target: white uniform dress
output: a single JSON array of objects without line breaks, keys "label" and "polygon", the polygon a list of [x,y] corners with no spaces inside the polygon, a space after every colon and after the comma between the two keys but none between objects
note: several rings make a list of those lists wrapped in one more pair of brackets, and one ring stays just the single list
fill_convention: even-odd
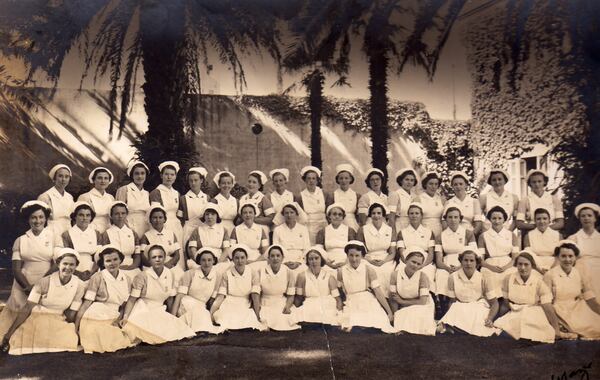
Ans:
[{"label": "white uniform dress", "polygon": [[[294,202],[294,197],[293,193],[288,190],[284,190],[283,194],[279,194],[276,190],[265,196],[270,200],[274,210],[275,214],[280,214],[284,206],[287,204]],[[276,224],[271,226],[272,231],[277,225]],[[275,223],[276,219],[274,219],[274,223]]]},{"label": "white uniform dress", "polygon": [[485,321],[490,313],[490,304],[486,301],[501,297],[500,289],[493,289],[485,280],[479,271],[475,271],[470,279],[465,273],[463,268],[449,275],[449,281],[447,295],[455,300],[440,322],[457,328],[472,335],[488,337],[501,331],[496,328],[485,327]]},{"label": "white uniform dress", "polygon": [[356,231],[359,227],[357,220],[357,215],[359,195],[354,190],[350,189],[344,191],[339,188],[333,192],[333,203],[341,204],[344,209],[346,215],[343,222],[345,224]]},{"label": "white uniform dress", "polygon": [[140,190],[133,182],[129,184],[121,187],[117,190],[115,200],[126,202],[128,211],[127,220],[128,225],[140,238],[149,228],[148,219],[146,213],[150,206],[149,193],[146,189]]},{"label": "white uniform dress", "polygon": [[106,191],[102,195],[96,188],[80,195],[77,200],[89,203],[96,214],[92,223],[94,227],[98,232],[103,233],[110,227],[110,211],[112,203],[115,201],[114,197]]},{"label": "white uniform dress", "polygon": [[295,318],[298,322],[315,323],[320,323],[332,325],[339,325],[339,317],[336,305],[336,297],[341,296],[337,287],[337,280],[331,273],[322,269],[316,277],[309,268],[307,270],[299,274],[296,283],[296,295],[305,297],[302,305],[293,311]]},{"label": "white uniform dress", "polygon": [[[167,219],[165,223],[166,228],[174,233],[179,243],[183,242],[183,228],[180,221],[177,216],[179,209],[179,201],[180,195],[178,191],[173,188],[169,188],[161,184],[155,190],[150,193],[150,199],[152,203],[158,201],[166,211],[167,215]],[[181,270],[182,273],[185,266],[184,260],[180,259],[177,265]]]},{"label": "white uniform dress", "polygon": [[[392,228],[384,222],[378,230],[371,222],[367,222],[362,228],[358,234],[358,239],[364,241],[367,251],[365,259],[373,260],[384,260],[389,254],[388,249],[395,248],[396,242],[392,232]],[[396,262],[393,259],[380,266],[373,265],[366,261],[365,264],[370,267],[376,272],[378,280],[384,295],[389,298],[390,278],[396,266]]]},{"label": "white uniform dress", "polygon": [[502,195],[498,195],[493,189],[488,192],[480,196],[480,203],[482,206],[482,211],[484,222],[484,229],[491,229],[491,222],[487,220],[485,216],[489,210],[496,206],[502,207],[508,215],[508,218],[503,225],[508,229],[512,223],[515,209],[517,206],[519,201],[517,196],[507,191],[503,191]]},{"label": "white uniform dress", "polygon": [[94,260],[94,256],[97,250],[102,244],[102,239],[100,233],[94,229],[93,225],[91,223],[85,230],[81,230],[77,225],[72,226],[69,230],[62,234],[62,238],[63,246],[76,250],[79,254],[79,264],[76,269],[81,272],[90,271],[93,269]]},{"label": "white uniform dress", "polygon": [[554,249],[558,244],[560,240],[560,234],[559,232],[548,227],[543,233],[537,228],[530,231],[527,235],[529,241],[530,247],[536,255],[536,265],[542,269],[549,270],[555,262]]},{"label": "white uniform dress", "polygon": [[[123,253],[124,257],[123,261],[120,265],[133,265],[133,255],[137,254],[141,254],[140,240],[136,233],[132,229],[125,225],[121,228],[114,225],[111,225],[103,235],[104,244],[112,244],[119,248],[119,250]],[[124,274],[128,276],[131,282],[140,272],[139,268],[134,269],[126,270],[121,270]]]},{"label": "white uniform dress", "polygon": [[[485,248],[490,257],[485,259],[485,262],[491,265],[504,266],[508,264],[512,259],[511,254],[518,252],[518,247],[513,246],[513,241],[514,233],[511,231],[504,228],[498,233],[492,228],[491,228],[482,234],[485,244]],[[480,269],[482,274],[490,284],[492,288],[496,289],[500,288],[505,277],[516,272],[516,268],[512,266],[501,273],[497,273],[485,268]]]},{"label": "white uniform dress", "polygon": [[[248,193],[244,195],[240,198],[240,204],[245,203],[251,203],[257,206],[258,210],[256,217],[261,216],[271,216],[275,214],[275,210],[269,199],[261,192],[259,191],[252,195]],[[270,225],[258,224],[265,232],[266,236],[268,236],[270,229]]]},{"label": "white uniform dress", "polygon": [[52,228],[56,236],[60,236],[64,232],[68,230],[71,226],[71,222],[70,215],[73,208],[74,202],[72,195],[65,191],[62,196],[55,186],[38,196],[38,200],[45,202],[52,209],[49,221],[48,222],[48,227]]},{"label": "white uniform dress", "polygon": [[290,309],[290,314],[282,314],[287,301],[287,296],[295,296],[295,277],[290,269],[283,264],[276,274],[271,267],[267,265],[258,271],[260,279],[261,295],[261,305],[260,314],[261,320],[268,328],[279,331],[289,331],[301,328],[296,324],[294,316]]},{"label": "white uniform dress", "polygon": [[267,264],[266,260],[256,261],[261,257],[260,248],[265,248],[269,246],[268,236],[263,227],[257,223],[253,223],[251,227],[247,226],[245,222],[235,227],[230,237],[230,241],[231,245],[240,244],[245,244],[249,249],[247,260],[253,262],[247,265],[254,270],[258,270],[265,267]]},{"label": "white uniform dress", "polygon": [[[478,254],[478,249],[473,237],[472,233],[467,234],[467,230],[464,226],[459,225],[455,232],[449,227],[442,231],[441,238],[441,245],[444,263],[449,266],[461,267],[461,265],[458,258],[460,253],[462,253],[467,248]],[[450,273],[444,269],[438,268],[436,270],[435,278],[436,290],[437,294],[448,295],[448,280]],[[467,235],[471,237],[471,241],[469,243]]]},{"label": "white uniform dress", "polygon": [[588,283],[595,294],[600,294],[600,233],[595,229],[592,234],[588,235],[582,228],[578,232],[570,236],[569,240],[576,242],[580,250],[580,254],[576,262],[576,266],[582,276]]},{"label": "white uniform dress", "polygon": [[525,221],[529,223],[534,223],[534,212],[539,208],[545,209],[549,212],[551,221],[564,218],[563,208],[562,203],[558,196],[552,194],[546,191],[539,197],[532,191],[530,191],[528,196],[520,201],[518,207],[517,220]]},{"label": "white uniform dress", "polygon": [[212,298],[216,298],[218,289],[221,282],[221,277],[213,266],[207,275],[199,268],[186,271],[179,283],[177,291],[179,294],[183,295],[178,312],[178,316],[195,332],[205,332],[217,334],[223,331],[222,328],[213,324],[210,312],[207,308],[207,302]]},{"label": "white uniform dress", "polygon": [[249,328],[263,330],[264,326],[259,322],[251,305],[250,295],[253,293],[260,294],[260,281],[259,274],[246,267],[242,275],[233,267],[224,273],[217,295],[223,295],[225,298],[219,308],[214,314],[215,321],[224,329],[232,330]]},{"label": "white uniform dress", "polygon": [[307,227],[309,232],[310,244],[315,245],[317,233],[327,225],[327,222],[325,213],[327,205],[326,204],[325,195],[320,187],[316,187],[314,192],[309,192],[307,188],[300,192],[301,202],[301,206],[307,215]]},{"label": "white uniform dress", "polygon": [[471,197],[468,195],[462,200],[455,196],[449,199],[444,207],[454,206],[460,208],[463,219],[460,225],[467,229],[472,231],[474,228],[473,222],[483,222],[483,217],[480,203],[478,199]]},{"label": "white uniform dress", "polygon": [[[358,205],[358,213],[368,215],[368,211],[371,205],[375,203],[378,203],[384,206],[387,215],[389,211],[388,202],[388,196],[382,192],[378,194],[371,190],[364,194],[359,198]],[[370,218],[367,218],[367,223],[370,222]]]},{"label": "white uniform dress", "polygon": [[581,276],[577,268],[572,268],[568,275],[560,266],[556,266],[548,271],[544,276],[544,280],[551,290],[554,297],[553,306],[558,316],[568,327],[572,331],[586,338],[593,339],[600,339],[600,315],[594,312],[588,305],[586,301],[596,297],[593,291],[587,283]]},{"label": "white uniform dress", "polygon": [[273,234],[273,244],[277,244],[282,246],[287,250],[286,255],[283,259],[284,263],[289,262],[297,262],[301,264],[293,271],[295,275],[307,269],[304,257],[304,252],[312,246],[309,239],[309,232],[306,226],[305,226],[297,222],[291,230],[285,223],[276,227]]},{"label": "white uniform dress", "polygon": [[391,193],[389,197],[389,209],[390,213],[395,213],[396,217],[395,222],[395,230],[400,231],[405,228],[409,225],[408,210],[410,204],[414,199],[413,195],[407,192],[404,188],[400,187],[400,188]]},{"label": "white uniform dress", "polygon": [[555,339],[555,333],[554,329],[550,324],[540,304],[550,304],[552,301],[552,294],[550,290],[544,282],[541,275],[537,271],[533,270],[525,283],[517,272],[509,275],[504,279],[502,287],[503,297],[510,301],[510,311],[506,314],[495,321],[494,325],[507,333],[516,339],[528,339],[534,341],[549,343],[553,343]]},{"label": "white uniform dress", "polygon": [[[218,260],[222,253],[223,249],[230,247],[229,235],[222,223],[211,225],[203,224],[196,229],[192,234],[188,243],[189,248],[197,248],[196,255],[201,252],[201,248],[210,248],[214,249]],[[215,265],[216,269],[220,275],[231,266],[231,262],[221,262]],[[189,268],[199,268],[199,265],[195,262],[196,256],[187,260],[187,264]]]},{"label": "white uniform dress", "polygon": [[228,235],[233,231],[234,226],[234,221],[238,213],[238,200],[230,194],[228,198],[226,198],[220,193],[214,197],[212,201],[217,204],[218,204],[221,212],[220,214],[221,222],[227,231]]},{"label": "white uniform dress", "polygon": [[114,324],[120,315],[120,308],[128,300],[131,290],[131,280],[121,269],[115,278],[108,270],[105,269],[94,274],[88,283],[84,299],[92,302],[81,319],[79,332],[81,344],[85,353],[102,352],[114,352],[118,350],[133,346],[132,342],[124,331]]},{"label": "white uniform dress", "polygon": [[81,300],[84,293],[85,287],[80,279],[73,275],[67,284],[61,284],[58,271],[43,278],[34,286],[27,300],[36,304],[27,320],[16,330],[10,339],[10,347],[9,354],[16,355],[39,353],[69,351],[78,351],[78,337],[74,324],[67,322],[64,313],[67,309],[78,311],[81,305]]},{"label": "white uniform dress", "polygon": [[130,297],[137,298],[134,306],[123,329],[132,341],[140,341],[150,344],[160,344],[171,341],[175,341],[195,336],[194,331],[182,320],[166,311],[165,301],[169,298],[176,295],[176,286],[173,275],[169,269],[164,267],[160,277],[152,267],[140,273],[134,279]]},{"label": "white uniform dress", "polygon": [[437,238],[441,235],[442,229],[442,224],[441,224],[444,207],[444,201],[440,195],[436,194],[432,197],[425,192],[424,192],[419,195],[419,200],[421,204],[422,208],[423,214],[422,224],[433,232],[435,237]]},{"label": "white uniform dress", "polygon": [[[344,249],[349,240],[354,240],[355,234],[348,225],[341,224],[335,229],[332,224],[328,224],[322,232],[319,233],[317,240],[317,244],[322,246],[325,250],[327,254],[325,258],[334,264],[346,263],[347,259],[347,256]],[[335,271],[329,267],[325,267],[324,269],[335,273]]]},{"label": "white uniform dress", "polygon": [[[20,260],[22,264],[22,273],[31,285],[35,285],[39,280],[43,278],[50,268],[56,243],[53,229],[49,228],[44,228],[41,233],[37,236],[30,230],[16,239],[13,248],[12,261]],[[17,316],[18,311],[27,303],[27,294],[15,279],[13,281],[10,296],[5,306],[0,314],[0,335],[3,336],[8,330]]]},{"label": "white uniform dress", "polygon": [[427,303],[423,305],[413,305],[401,307],[394,315],[394,328],[398,331],[403,331],[414,334],[427,335],[435,335],[436,329],[436,324],[434,320],[435,305],[429,293],[429,281],[426,275],[421,271],[416,271],[410,278],[406,273],[404,269],[395,271],[392,276],[390,287],[392,293],[397,293],[402,299],[415,299],[423,296],[427,296]]},{"label": "white uniform dress", "polygon": [[[400,232],[398,236],[397,247],[399,249],[403,248],[402,255],[404,258],[409,254],[404,250],[409,247],[419,247],[428,253],[429,248],[434,248],[435,252],[441,250],[441,246],[436,246],[433,232],[428,228],[422,225],[421,225],[416,229],[410,224]],[[435,260],[430,264],[420,270],[426,274],[429,281],[429,287],[432,292],[436,293],[436,285],[435,280],[436,271]],[[405,266],[404,262],[400,261],[397,267],[398,270],[403,270]]]},{"label": "white uniform dress", "polygon": [[181,247],[174,232],[170,230],[165,226],[160,232],[152,227],[146,232],[141,240],[141,252],[149,259],[147,250],[153,245],[161,245],[166,251],[165,263],[173,258],[177,251],[179,251],[179,259],[178,264],[169,269],[174,277],[175,284],[178,284],[184,273],[179,264],[179,262],[184,261],[181,251]]},{"label": "white uniform dress", "polygon": [[355,326],[364,327],[376,328],[386,333],[392,333],[394,330],[390,323],[385,311],[373,293],[373,289],[380,287],[376,272],[368,267],[364,259],[355,270],[349,263],[338,269],[338,286],[342,288],[346,296],[343,311],[341,318],[341,326],[347,329]]},{"label": "white uniform dress", "polygon": [[209,198],[205,193],[201,191],[197,194],[190,190],[184,195],[180,197],[180,208],[178,211],[178,216],[184,220],[183,233],[183,239],[181,242],[182,247],[185,248],[192,234],[202,223],[200,219],[203,215],[206,206],[209,202]]}]

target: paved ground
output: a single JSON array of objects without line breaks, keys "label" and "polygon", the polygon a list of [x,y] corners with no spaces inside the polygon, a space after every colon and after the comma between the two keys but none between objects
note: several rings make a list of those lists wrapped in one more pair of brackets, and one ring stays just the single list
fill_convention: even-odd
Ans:
[{"label": "paved ground", "polygon": [[[154,378],[187,379],[212,377],[231,378],[305,378],[342,379],[353,378],[376,379],[409,378],[413,379],[436,378],[498,378],[545,379],[560,378],[564,371],[566,378],[587,379],[574,372],[592,363],[587,371],[589,379],[600,378],[600,342],[578,341],[562,341],[552,345],[518,341],[503,337],[479,338],[462,335],[429,337],[408,335],[392,336],[367,330],[345,333],[335,329],[325,330],[317,326],[302,331],[261,333],[250,331],[235,332],[217,336],[201,336],[184,341],[157,346],[143,345],[116,353],[87,355],[82,353],[63,353],[16,356],[0,355],[0,378],[89,379],[97,378],[142,379]],[[7,276],[0,271],[0,298],[6,294],[8,289]]]}]

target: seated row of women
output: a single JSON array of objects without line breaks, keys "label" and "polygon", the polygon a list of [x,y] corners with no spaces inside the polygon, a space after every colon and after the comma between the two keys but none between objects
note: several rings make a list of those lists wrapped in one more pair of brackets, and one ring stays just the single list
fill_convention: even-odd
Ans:
[{"label": "seated row of women", "polygon": [[[390,279],[391,296],[388,301],[384,295],[376,272],[365,264],[366,247],[359,241],[350,241],[344,248],[349,261],[334,274],[324,270],[325,262],[324,251],[319,247],[310,248],[304,257],[308,268],[295,277],[282,263],[286,255],[285,247],[275,245],[268,247],[268,266],[255,271],[247,266],[248,248],[242,245],[233,247],[233,267],[221,274],[213,267],[217,259],[212,248],[201,249],[196,259],[199,268],[188,270],[178,283],[165,264],[166,250],[158,244],[148,247],[151,267],[137,274],[132,282],[119,268],[124,256],[114,245],[103,246],[98,253],[98,265],[102,268],[86,285],[73,274],[81,256],[71,248],[62,248],[54,254],[58,271],[44,277],[33,286],[25,304],[3,336],[2,348],[12,354],[19,354],[78,350],[79,342],[85,352],[111,352],[140,343],[157,344],[193,337],[198,332],[219,333],[225,330],[248,329],[287,331],[300,328],[299,323],[317,323],[338,326],[350,331],[355,326],[375,328],[387,333],[407,333],[431,335],[448,330],[488,337],[503,331],[516,339],[551,342],[558,338],[600,338],[600,305],[575,266],[579,250],[574,242],[564,241],[554,250],[560,264],[541,277],[532,254],[525,251],[518,254],[515,264],[517,271],[504,279],[501,294],[486,281],[477,269],[479,256],[468,248],[459,255],[460,269],[448,278],[451,307],[436,326],[428,276],[421,269],[426,253],[418,247],[407,247],[406,267],[396,269]],[[498,318],[498,311],[503,308],[508,312]]]}]

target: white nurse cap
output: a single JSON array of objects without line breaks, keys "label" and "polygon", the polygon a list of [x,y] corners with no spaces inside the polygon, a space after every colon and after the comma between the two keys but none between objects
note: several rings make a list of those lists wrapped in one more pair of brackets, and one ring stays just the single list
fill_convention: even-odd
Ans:
[{"label": "white nurse cap", "polygon": [[193,172],[196,173],[200,174],[205,179],[208,173],[207,169],[203,167],[192,167],[188,170],[188,174],[193,173]]},{"label": "white nurse cap", "polygon": [[264,185],[268,180],[267,176],[261,171],[257,170],[254,170],[250,172],[249,175],[255,174],[259,176],[261,184],[262,185]]},{"label": "white nurse cap", "polygon": [[279,173],[283,175],[288,182],[289,178],[289,170],[286,168],[276,168],[278,169],[274,169],[269,172],[269,175],[271,179],[273,178],[275,174]]},{"label": "white nurse cap", "polygon": [[321,176],[322,173],[320,169],[314,166],[306,166],[302,168],[300,172],[301,177],[303,177],[307,172],[312,171],[316,173],[318,177],[322,177]]},{"label": "white nurse cap", "polygon": [[159,171],[160,172],[162,172],[163,169],[168,166],[172,166],[175,170],[177,175],[178,171],[179,173],[180,168],[179,164],[177,162],[173,161],[164,161],[158,165]]},{"label": "white nurse cap", "polygon": [[94,182],[94,178],[97,172],[100,171],[104,171],[108,173],[109,175],[109,185],[113,183],[114,179],[114,175],[113,174],[108,168],[104,167],[95,167],[90,173],[88,178],[90,183],[93,184]]},{"label": "white nurse cap", "polygon": [[229,175],[232,179],[232,181],[235,185],[235,177],[232,172],[226,171],[219,171],[218,174],[217,172],[213,178],[213,182],[218,186],[219,186],[219,180],[222,175],[225,174]]},{"label": "white nurse cap", "polygon": [[65,169],[70,173],[68,174],[72,175],[72,171],[71,170],[67,165],[63,164],[58,164],[54,166],[53,166],[48,173],[48,176],[53,180],[57,171],[61,169]]},{"label": "white nurse cap", "polygon": [[127,167],[126,172],[129,177],[131,177],[133,170],[136,166],[141,166],[145,169],[146,169],[147,174],[150,171],[148,167],[144,162],[137,160],[130,162]]}]

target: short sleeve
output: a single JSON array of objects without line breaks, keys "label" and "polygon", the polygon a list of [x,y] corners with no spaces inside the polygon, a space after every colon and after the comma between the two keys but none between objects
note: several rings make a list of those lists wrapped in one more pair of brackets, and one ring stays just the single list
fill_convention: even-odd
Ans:
[{"label": "short sleeve", "polygon": [[340,293],[338,288],[336,279],[333,275],[329,275],[328,282],[329,287],[331,294],[334,298],[340,297]]},{"label": "short sleeve", "polygon": [[300,296],[304,296],[305,294],[306,275],[305,272],[303,272],[297,275],[296,281],[295,288],[296,286],[295,294]]},{"label": "short sleeve", "polygon": [[149,201],[151,204],[154,203],[158,203],[161,205],[163,205],[162,198],[160,191],[157,189],[153,189],[149,194]]},{"label": "short sleeve", "polygon": [[493,282],[488,278],[486,277],[482,277],[482,289],[484,293],[485,298],[489,300],[502,297],[502,292],[500,288],[496,287],[493,286]]},{"label": "short sleeve", "polygon": [[256,271],[252,271],[252,283],[251,293],[261,294],[260,278],[259,273]]},{"label": "short sleeve", "polygon": [[538,284],[538,294],[540,301],[541,304],[548,304],[552,303],[553,297],[552,293],[548,286],[547,286],[541,279]]},{"label": "short sleeve", "polygon": [[12,252],[12,259],[13,261],[22,260],[20,249],[20,243],[21,237],[18,237],[15,241],[13,245]]},{"label": "short sleeve", "polygon": [[180,280],[178,285],[177,292],[184,295],[187,295],[193,278],[194,272],[194,270],[187,270],[183,275]]},{"label": "short sleeve", "polygon": [[48,292],[50,280],[50,276],[46,276],[36,283],[33,287],[27,299],[27,301],[32,303],[39,304],[40,301],[43,295],[47,294]]},{"label": "short sleeve", "polygon": [[101,271],[99,271],[93,274],[88,283],[86,292],[85,293],[84,298],[85,300],[94,301],[96,300],[96,296],[102,282],[102,276]]},{"label": "short sleeve", "polygon": [[263,229],[261,235],[261,239],[260,246],[264,248],[265,248],[269,246],[269,241],[268,237]]},{"label": "short sleeve", "polygon": [[403,237],[402,231],[399,231],[397,235],[397,247],[400,248],[406,248],[406,246]]},{"label": "short sleeve", "polygon": [[390,280],[389,289],[390,293],[397,293],[397,283],[398,269],[397,269],[392,272]]},{"label": "short sleeve", "polygon": [[140,239],[140,250],[143,252],[145,252],[147,248],[150,243],[149,244],[149,240],[146,235],[145,233]]},{"label": "short sleeve", "polygon": [[224,229],[223,236],[222,244],[222,248],[225,249],[230,247],[230,239],[229,237],[226,229]]},{"label": "short sleeve", "polygon": [[367,267],[366,269],[367,273],[367,277],[368,283],[371,289],[375,289],[379,287],[380,287],[380,283],[378,279],[377,275],[374,269]]},{"label": "short sleeve", "polygon": [[343,286],[343,276],[342,271],[343,267],[337,269],[337,286],[338,288],[342,288]]},{"label": "short sleeve", "polygon": [[118,201],[124,202],[127,203],[127,185],[126,185],[118,188],[115,195],[115,199]]},{"label": "short sleeve", "polygon": [[420,273],[419,284],[419,295],[420,297],[424,296],[428,296],[429,294],[430,283],[428,278],[426,274],[425,273],[421,271]]},{"label": "short sleeve", "polygon": [[361,214],[366,214],[368,213],[369,203],[369,199],[368,195],[365,194],[360,197],[358,203],[358,213]]},{"label": "short sleeve", "polygon": [[197,227],[192,233],[188,241],[188,247],[191,248],[197,248],[198,246],[198,241],[200,240],[199,235]]},{"label": "short sleeve", "polygon": [[273,206],[269,198],[265,196],[264,196],[261,201],[263,210],[263,214],[266,216],[270,216],[276,213]]},{"label": "short sleeve", "polygon": [[480,203],[478,199],[474,198],[473,201],[473,214],[474,212],[473,221],[476,222],[482,222],[484,219],[482,212],[481,204]]},{"label": "short sleeve", "polygon": [[220,295],[226,296],[227,295],[228,287],[228,276],[227,272],[225,272],[222,277],[221,282],[218,289],[217,294]]},{"label": "short sleeve", "polygon": [[523,198],[525,199],[520,200],[518,204],[517,213],[517,217],[515,218],[519,221],[525,221],[525,218],[527,210],[527,198]]},{"label": "short sleeve", "polygon": [[237,244],[237,230],[238,229],[234,228],[233,229],[230,236],[230,241],[231,245],[233,245]]},{"label": "short sleeve", "polygon": [[296,295],[295,279],[292,271],[288,269],[287,274],[288,279],[287,283],[287,287],[286,294],[289,296]]},{"label": "short sleeve", "polygon": [[131,297],[137,298],[141,297],[143,292],[145,291],[147,284],[147,278],[145,273],[141,272],[136,275],[133,281],[131,293],[130,292]]},{"label": "short sleeve", "polygon": [[84,284],[81,280],[72,302],[69,308],[70,310],[77,311],[80,309],[82,303],[82,299],[84,295],[86,287],[85,282]]},{"label": "short sleeve", "polygon": [[436,240],[435,236],[433,232],[431,232],[431,234],[430,238],[428,242],[427,248],[432,248],[432,247],[437,251],[441,251],[441,244],[437,245],[436,244]]},{"label": "short sleeve", "polygon": [[388,208],[390,213],[395,213],[398,209],[398,205],[400,201],[400,198],[397,191],[393,191],[389,196],[388,201]]}]

